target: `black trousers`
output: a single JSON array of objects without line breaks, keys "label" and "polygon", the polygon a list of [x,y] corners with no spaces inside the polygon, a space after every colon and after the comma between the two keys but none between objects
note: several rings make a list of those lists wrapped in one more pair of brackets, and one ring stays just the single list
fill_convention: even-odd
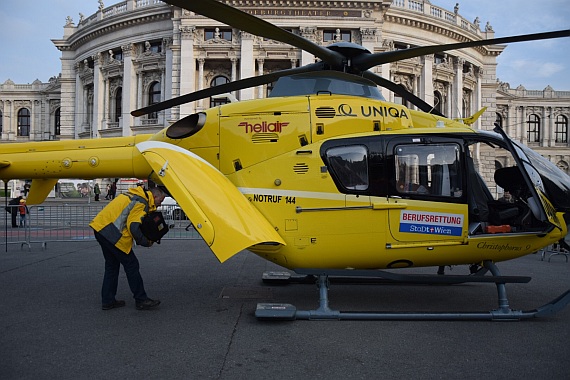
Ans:
[{"label": "black trousers", "polygon": [[116,301],[116,296],[118,285],[118,280],[120,269],[120,265],[123,265],[130,289],[137,304],[138,303],[147,300],[148,297],[145,291],[142,277],[139,270],[139,262],[133,250],[126,254],[117,248],[100,234],[95,231],[95,237],[102,249],[103,255],[105,259],[105,271],[101,293],[102,299],[102,304],[110,304]]}]

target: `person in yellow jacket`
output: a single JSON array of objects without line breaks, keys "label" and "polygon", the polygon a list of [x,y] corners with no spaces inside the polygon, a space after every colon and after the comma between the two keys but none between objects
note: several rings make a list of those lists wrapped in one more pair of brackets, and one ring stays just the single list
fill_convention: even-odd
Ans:
[{"label": "person in yellow jacket", "polygon": [[159,300],[150,299],[145,292],[142,276],[139,271],[139,262],[132,248],[134,243],[149,248],[153,242],[148,240],[141,231],[141,220],[147,213],[155,210],[160,206],[166,195],[160,188],[156,187],[146,190],[142,187],[138,186],[113,199],[107,206],[100,211],[90,224],[94,231],[95,237],[102,249],[105,260],[105,271],[101,293],[102,297],[102,309],[107,310],[119,307],[125,306],[125,300],[116,300],[116,296],[120,266],[122,264],[136,304],[136,309],[145,310],[154,308],[160,304]]}]

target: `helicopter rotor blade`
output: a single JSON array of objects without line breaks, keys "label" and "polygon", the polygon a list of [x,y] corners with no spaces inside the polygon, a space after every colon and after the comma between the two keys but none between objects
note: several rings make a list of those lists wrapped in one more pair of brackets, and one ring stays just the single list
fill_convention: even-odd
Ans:
[{"label": "helicopter rotor blade", "polygon": [[363,71],[368,69],[374,66],[393,62],[425,55],[433,54],[451,50],[489,45],[540,40],[568,37],[570,36],[570,29],[568,30],[563,30],[543,33],[529,34],[507,37],[457,43],[440,45],[434,45],[417,47],[401,50],[359,56],[354,58],[352,62],[353,66]]},{"label": "helicopter rotor blade", "polygon": [[160,111],[194,101],[214,96],[215,95],[222,94],[247,88],[254,87],[270,83],[284,76],[315,71],[321,71],[324,65],[321,61],[316,63],[296,68],[283,70],[259,76],[244,79],[208,88],[157,103],[132,111],[131,115],[136,117]]},{"label": "helicopter rotor blade", "polygon": [[369,71],[362,72],[362,76],[372,81],[378,85],[387,89],[401,96],[402,98],[416,106],[419,109],[424,112],[433,114],[439,116],[446,117],[432,106],[420,98],[408,91],[403,87],[395,83]]},{"label": "helicopter rotor blade", "polygon": [[286,43],[306,51],[314,55],[324,61],[334,66],[341,67],[346,59],[342,54],[316,44],[309,40],[285,30],[259,18],[225,4],[216,0],[202,0],[198,1],[186,0],[167,0],[165,2],[196,13],[231,26],[237,29],[259,36]]}]

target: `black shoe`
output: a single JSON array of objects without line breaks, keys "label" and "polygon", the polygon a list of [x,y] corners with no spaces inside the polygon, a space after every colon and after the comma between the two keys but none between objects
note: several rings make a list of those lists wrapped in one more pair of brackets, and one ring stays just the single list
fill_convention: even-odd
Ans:
[{"label": "black shoe", "polygon": [[141,302],[138,302],[136,305],[136,309],[139,310],[147,310],[152,309],[158,306],[161,302],[160,300],[156,300],[148,299]]},{"label": "black shoe", "polygon": [[126,304],[124,300],[115,300],[113,303],[105,304],[102,305],[102,310],[110,310],[110,309],[122,307]]}]

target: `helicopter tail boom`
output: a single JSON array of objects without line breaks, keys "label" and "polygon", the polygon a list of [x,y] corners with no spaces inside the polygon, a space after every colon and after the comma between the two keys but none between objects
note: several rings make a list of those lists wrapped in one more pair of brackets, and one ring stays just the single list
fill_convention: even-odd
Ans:
[{"label": "helicopter tail boom", "polygon": [[44,201],[58,179],[67,178],[79,178],[84,179],[129,177],[146,178],[152,171],[140,153],[135,147],[136,142],[146,140],[148,136],[138,136],[134,137],[76,141],[78,140],[40,142],[21,144],[9,144],[3,145],[0,151],[0,179],[6,182],[12,179],[22,179],[33,180],[27,204],[38,204]]}]

